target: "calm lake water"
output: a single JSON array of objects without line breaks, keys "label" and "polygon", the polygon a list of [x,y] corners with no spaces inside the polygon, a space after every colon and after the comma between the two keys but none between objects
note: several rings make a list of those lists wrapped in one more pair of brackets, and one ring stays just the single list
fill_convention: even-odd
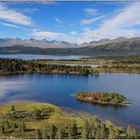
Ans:
[{"label": "calm lake water", "polygon": [[[47,74],[25,74],[23,75],[1,76],[0,79],[0,103],[8,102],[14,100],[26,100],[44,102],[48,102],[60,106],[71,108],[75,110],[83,111],[95,114],[101,116],[101,118],[110,119],[117,123],[121,123],[123,125],[132,124],[140,130],[140,75],[136,74],[102,74],[98,77],[90,75],[89,76],[75,75],[69,75]],[[75,93],[80,91],[99,91],[118,92],[122,94],[127,97],[130,102],[132,102],[132,105],[128,107],[121,107],[103,106],[85,103],[82,103],[76,100],[71,94]]]},{"label": "calm lake water", "polygon": [[8,58],[21,59],[26,60],[41,59],[46,59],[61,60],[73,60],[74,59],[75,60],[83,58],[88,58],[88,56],[84,56],[74,55],[66,55],[68,56],[62,55],[40,55],[26,54],[4,54],[6,55],[0,54],[0,58]]}]

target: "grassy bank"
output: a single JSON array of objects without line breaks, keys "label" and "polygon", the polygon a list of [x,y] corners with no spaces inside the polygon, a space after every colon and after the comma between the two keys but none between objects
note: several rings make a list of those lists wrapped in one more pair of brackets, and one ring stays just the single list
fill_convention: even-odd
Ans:
[{"label": "grassy bank", "polygon": [[104,139],[104,138],[108,139],[121,138],[138,138],[138,136],[136,130],[130,126],[128,126],[127,130],[113,124],[112,122],[108,121],[101,121],[98,117],[94,116],[86,117],[81,117],[73,113],[69,113],[64,111],[60,108],[56,106],[50,104],[44,103],[26,102],[22,102],[18,103],[19,102],[15,102],[7,104],[0,106],[0,138],[32,138],[36,139],[45,138],[50,139],[48,138],[55,139],[82,139],[80,138],[91,139],[95,138],[98,139]]}]

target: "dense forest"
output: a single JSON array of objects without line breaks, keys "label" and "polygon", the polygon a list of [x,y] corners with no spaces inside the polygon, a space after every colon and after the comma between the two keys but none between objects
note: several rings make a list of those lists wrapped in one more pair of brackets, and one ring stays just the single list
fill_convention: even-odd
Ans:
[{"label": "dense forest", "polygon": [[14,59],[0,59],[0,74],[6,74],[23,73],[57,73],[74,74],[92,74],[93,72],[91,67],[89,66],[73,66],[59,65],[55,65],[47,64],[47,65],[45,64],[37,63],[37,61],[33,60],[35,61],[27,60],[29,61]]},{"label": "dense forest", "polygon": [[[88,60],[89,59],[81,60],[58,60],[60,61],[52,60],[29,60],[9,59],[0,59],[0,74],[7,74],[26,73],[54,73],[73,74],[93,74],[98,76],[100,72],[101,73],[105,73],[103,72],[112,73],[140,73],[140,57],[136,56],[132,56],[130,57],[101,57],[96,59]],[[94,65],[99,65],[98,67],[86,66],[82,66],[82,64]],[[66,63],[75,64],[74,66],[69,65],[65,65],[68,64]]]},{"label": "dense forest", "polygon": [[124,96],[117,93],[101,92],[80,92],[76,94],[75,95],[75,96],[77,99],[81,101],[85,101],[93,103],[105,104],[116,105],[128,105],[129,103],[128,101]]},{"label": "dense forest", "polygon": [[49,104],[43,103],[31,103],[27,102],[29,103],[21,103],[13,104],[2,106],[0,108],[0,138],[12,138],[45,139],[114,139],[139,138],[137,131],[131,126],[130,125],[125,129],[122,128],[115,125],[110,121],[101,121],[98,117],[94,116],[86,116],[82,115],[82,118],[79,116],[73,114],[67,114],[59,108],[55,106]]}]

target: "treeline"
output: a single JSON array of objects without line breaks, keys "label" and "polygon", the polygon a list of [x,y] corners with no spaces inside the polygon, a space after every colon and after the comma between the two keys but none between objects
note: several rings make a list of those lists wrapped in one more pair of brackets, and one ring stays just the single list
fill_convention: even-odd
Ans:
[{"label": "treeline", "polygon": [[101,66],[97,67],[99,68],[94,68],[98,71],[101,72],[105,72],[109,73],[107,72],[112,73],[110,72],[117,73],[121,72],[124,73],[135,73],[139,74],[140,72],[140,66],[138,65],[131,65],[133,66],[129,65],[131,66],[127,65],[105,65]]},{"label": "treeline", "polygon": [[[45,109],[36,109],[32,112],[27,112],[24,110],[19,110],[21,111],[16,110],[14,106],[13,105],[7,114],[1,114],[0,117],[0,138],[16,138],[37,139],[127,139],[127,138],[131,139],[138,138],[138,135],[136,131],[133,127],[129,125],[126,131],[121,128],[114,125],[109,121],[103,122],[97,117],[90,117],[82,120],[82,124],[79,124],[77,120],[73,119],[69,122],[65,121],[65,125],[52,123],[54,122],[44,121],[44,120],[48,119],[52,114],[53,116],[53,110]],[[37,127],[39,128],[34,128],[30,127],[29,123],[34,122],[32,123],[37,123],[43,121],[43,126]],[[24,113],[26,113],[31,114],[31,115],[27,117]]]},{"label": "treeline", "polygon": [[97,60],[105,60],[107,62],[111,62],[113,64],[140,64],[140,56],[106,56],[104,57],[97,57]]},{"label": "treeline", "polygon": [[140,56],[129,56],[125,57],[115,57],[114,56],[113,61],[114,59],[113,64],[140,64]]},{"label": "treeline", "polygon": [[37,61],[31,61],[27,60],[29,61],[14,59],[0,59],[0,74],[17,73],[57,73],[74,74],[93,74],[94,72],[90,66],[73,66],[59,65],[43,64],[37,63]]},{"label": "treeline", "polygon": [[76,94],[75,93],[76,98],[82,101],[86,101],[96,103],[106,104],[121,105],[128,105],[128,101],[127,100],[124,96],[117,93],[111,92],[113,93],[105,92],[80,92]]}]

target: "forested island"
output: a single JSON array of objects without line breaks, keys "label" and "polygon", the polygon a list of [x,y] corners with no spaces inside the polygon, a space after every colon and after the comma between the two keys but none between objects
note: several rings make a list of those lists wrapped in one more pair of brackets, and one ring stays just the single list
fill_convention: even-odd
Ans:
[{"label": "forested island", "polygon": [[82,113],[82,114],[77,112],[77,113],[72,112],[72,113],[65,111],[65,110],[53,105],[47,103],[25,102],[16,102],[7,104],[0,106],[0,137],[1,139],[10,138],[14,139],[18,138],[18,139],[22,138],[27,139],[130,139],[139,138],[139,134],[137,133],[136,129],[129,125],[125,129],[114,124],[110,121],[106,120],[107,121],[102,121],[99,117],[86,114]]},{"label": "forested island", "polygon": [[117,93],[111,92],[113,93],[105,92],[78,92],[80,93],[75,94],[76,99],[78,99],[78,100],[87,102],[91,103],[95,103],[107,105],[120,105],[124,106],[129,105],[129,104],[128,100],[124,96]]}]

